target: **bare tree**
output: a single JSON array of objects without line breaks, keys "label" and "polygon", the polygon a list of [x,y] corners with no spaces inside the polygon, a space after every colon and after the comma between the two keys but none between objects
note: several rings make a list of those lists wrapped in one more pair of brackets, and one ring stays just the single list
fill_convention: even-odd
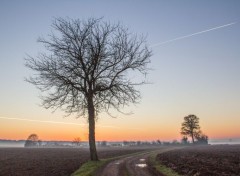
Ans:
[{"label": "bare tree", "polygon": [[73,145],[78,146],[80,146],[81,142],[81,138],[79,137],[75,138],[74,137],[73,143],[72,141]]},{"label": "bare tree", "polygon": [[151,52],[148,48],[144,38],[130,33],[128,29],[119,24],[111,24],[100,19],[89,19],[85,21],[57,18],[52,25],[56,32],[49,35],[50,39],[48,40],[41,38],[37,41],[44,44],[48,52],[39,54],[36,58],[29,56],[26,60],[26,66],[36,72],[35,76],[28,78],[27,81],[37,86],[41,91],[46,92],[42,97],[43,107],[47,108],[62,109],[69,115],[75,113],[79,116],[84,116],[88,118],[89,128],[89,136],[90,156],[91,160],[98,160],[95,142],[95,123],[98,113],[103,111],[108,112],[111,108],[119,110],[130,103],[137,103],[140,98],[140,93],[134,86],[144,84],[144,81],[134,82],[128,77],[134,70],[146,76],[148,70],[147,65],[150,61]]},{"label": "bare tree", "polygon": [[185,136],[190,136],[192,139],[192,143],[196,142],[194,140],[194,138],[195,134],[199,132],[200,130],[199,122],[199,118],[197,116],[193,115],[189,115],[184,117],[184,122],[182,124],[181,130],[181,134]]}]

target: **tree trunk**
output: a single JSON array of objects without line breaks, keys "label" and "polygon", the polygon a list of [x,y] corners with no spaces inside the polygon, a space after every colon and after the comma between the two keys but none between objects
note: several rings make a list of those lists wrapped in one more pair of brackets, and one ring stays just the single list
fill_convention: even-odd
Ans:
[{"label": "tree trunk", "polygon": [[93,102],[93,96],[89,96],[88,99],[88,112],[89,118],[88,116],[89,126],[89,139],[90,155],[90,159],[93,161],[98,161],[98,157],[96,148],[95,139],[95,110]]},{"label": "tree trunk", "polygon": [[194,137],[193,133],[191,134],[192,140],[193,145],[195,141],[194,142]]}]

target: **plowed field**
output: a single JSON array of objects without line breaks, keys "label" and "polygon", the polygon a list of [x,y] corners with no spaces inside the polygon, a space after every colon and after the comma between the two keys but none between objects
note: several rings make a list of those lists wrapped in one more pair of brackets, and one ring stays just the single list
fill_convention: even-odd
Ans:
[{"label": "plowed field", "polygon": [[[0,148],[0,176],[68,176],[80,167],[84,162],[88,161],[89,157],[89,153],[88,149],[66,148]],[[137,148],[139,149],[131,148],[104,148],[98,150],[99,156],[100,158],[104,158],[113,157],[140,151],[145,151],[146,149]]]},{"label": "plowed field", "polygon": [[195,146],[173,151],[166,152],[158,155],[157,158],[161,163],[171,168],[180,174],[190,176],[240,176],[240,145],[220,145],[216,146]]}]

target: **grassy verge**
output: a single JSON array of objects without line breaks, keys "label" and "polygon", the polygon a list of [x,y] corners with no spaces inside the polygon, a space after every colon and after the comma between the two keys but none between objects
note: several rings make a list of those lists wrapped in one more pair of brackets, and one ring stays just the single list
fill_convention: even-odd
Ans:
[{"label": "grassy verge", "polygon": [[111,160],[109,159],[105,159],[107,160],[93,161],[89,161],[82,165],[78,170],[74,172],[71,176],[93,176],[98,168],[102,167],[105,164],[109,161]]},{"label": "grassy verge", "polygon": [[149,159],[149,163],[151,167],[152,167],[154,171],[162,174],[166,176],[182,176],[180,175],[170,168],[169,168],[164,165],[163,165],[156,160],[156,158],[159,153],[154,153],[150,155]]}]

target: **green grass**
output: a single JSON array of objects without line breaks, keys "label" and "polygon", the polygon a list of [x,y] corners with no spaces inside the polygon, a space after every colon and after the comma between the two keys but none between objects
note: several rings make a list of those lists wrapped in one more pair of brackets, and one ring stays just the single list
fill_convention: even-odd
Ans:
[{"label": "green grass", "polygon": [[107,163],[108,160],[102,160],[98,161],[89,161],[84,164],[79,168],[81,169],[79,169],[72,174],[71,176],[93,176],[98,168],[102,167],[103,165]]},{"label": "green grass", "polygon": [[169,168],[164,165],[163,165],[156,160],[156,158],[158,154],[159,153],[152,153],[154,154],[150,155],[149,162],[152,167],[153,167],[159,172],[166,176],[182,176],[176,172],[170,168]]},{"label": "green grass", "polygon": [[156,166],[154,167],[163,174],[167,176],[182,176],[180,175],[171,169],[163,165],[159,164]]}]

